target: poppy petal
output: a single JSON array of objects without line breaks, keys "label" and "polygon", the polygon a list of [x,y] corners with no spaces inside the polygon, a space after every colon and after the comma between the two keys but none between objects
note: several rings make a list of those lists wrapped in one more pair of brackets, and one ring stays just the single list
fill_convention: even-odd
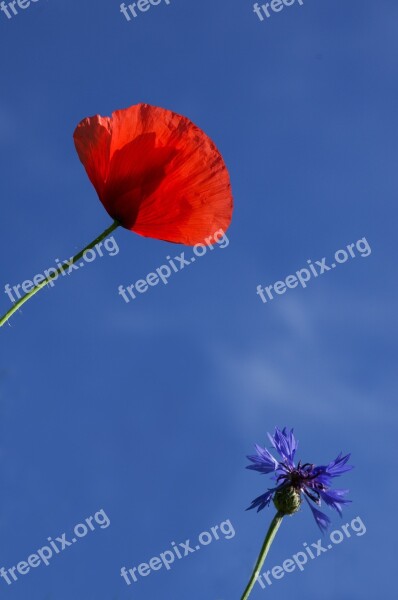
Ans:
[{"label": "poppy petal", "polygon": [[84,119],[77,127],[74,134],[74,139],[77,152],[81,161],[85,167],[86,171],[91,182],[95,188],[100,198],[101,198],[105,191],[105,187],[108,171],[111,137],[111,128],[110,119],[98,116]]}]

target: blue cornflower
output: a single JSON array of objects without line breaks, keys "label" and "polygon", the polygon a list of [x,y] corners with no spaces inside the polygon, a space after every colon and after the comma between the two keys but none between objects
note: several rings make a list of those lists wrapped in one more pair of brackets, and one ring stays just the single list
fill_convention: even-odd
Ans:
[{"label": "blue cornflower", "polygon": [[331,489],[332,480],[353,468],[347,464],[351,454],[343,456],[341,452],[336,459],[327,465],[317,467],[313,464],[300,462],[296,465],[294,460],[298,444],[293,434],[293,429],[289,432],[285,427],[282,431],[276,427],[274,435],[267,434],[273,447],[279,454],[282,460],[277,460],[267,449],[256,445],[257,455],[246,457],[253,463],[246,468],[265,474],[273,473],[278,486],[269,490],[254,500],[248,510],[256,507],[258,512],[269,505],[272,499],[280,514],[292,514],[298,510],[304,497],[310,506],[315,520],[322,532],[326,531],[331,522],[329,517],[316,508],[313,504],[320,506],[322,501],[331,508],[342,514],[342,506],[350,501],[344,498],[348,491],[343,489]]}]

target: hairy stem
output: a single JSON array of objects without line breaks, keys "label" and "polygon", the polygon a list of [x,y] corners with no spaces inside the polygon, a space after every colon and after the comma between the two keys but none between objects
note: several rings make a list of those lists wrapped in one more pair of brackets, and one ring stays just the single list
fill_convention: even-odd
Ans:
[{"label": "hairy stem", "polygon": [[112,225],[71,259],[68,263],[58,268],[56,272],[42,281],[37,285],[28,293],[16,302],[13,306],[0,320],[0,327],[2,327],[10,318],[23,304],[29,300],[40,290],[50,283],[53,279],[57,279],[59,275],[68,269],[83,257],[86,251],[93,249],[98,244],[102,241],[120,225],[115,220]]},{"label": "hairy stem", "polygon": [[240,600],[247,600],[257,580],[271,545],[281,524],[283,519],[283,515],[281,513],[277,512],[272,521],[269,528],[262,547],[255,566],[252,574],[248,584]]}]

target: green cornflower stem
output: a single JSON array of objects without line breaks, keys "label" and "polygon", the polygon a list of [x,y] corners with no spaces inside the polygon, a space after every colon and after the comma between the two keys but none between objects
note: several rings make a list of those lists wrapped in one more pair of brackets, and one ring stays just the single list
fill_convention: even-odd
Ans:
[{"label": "green cornflower stem", "polygon": [[0,320],[0,327],[2,327],[19,308],[39,291],[43,288],[78,261],[84,256],[85,252],[92,249],[101,242],[120,225],[117,221],[114,221],[112,225],[108,228],[99,236],[77,254],[66,264],[59,267],[55,273],[42,281],[37,285],[28,293],[16,302],[13,306]]},{"label": "green cornflower stem", "polygon": [[249,582],[240,600],[247,600],[252,590],[259,575],[271,545],[282,522],[284,514],[277,512],[272,521],[266,536],[258,558],[256,564]]}]

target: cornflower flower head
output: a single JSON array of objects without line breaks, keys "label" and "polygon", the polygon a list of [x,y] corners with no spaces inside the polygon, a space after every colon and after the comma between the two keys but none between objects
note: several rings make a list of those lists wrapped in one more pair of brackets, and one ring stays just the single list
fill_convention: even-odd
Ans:
[{"label": "cornflower flower head", "polygon": [[283,515],[293,514],[298,511],[301,505],[303,498],[308,502],[316,522],[322,532],[326,531],[331,521],[329,517],[317,508],[323,502],[341,515],[343,506],[351,501],[344,498],[349,491],[345,489],[332,489],[333,480],[353,468],[348,462],[351,454],[344,455],[340,453],[335,460],[326,465],[318,466],[312,463],[295,462],[295,456],[298,446],[293,430],[288,431],[286,427],[282,430],[276,428],[273,435],[268,434],[270,441],[280,458],[276,459],[266,448],[256,445],[257,454],[247,457],[253,464],[248,465],[247,468],[265,474],[273,473],[277,485],[253,500],[248,510],[256,508],[259,512],[273,501],[278,511]]}]

